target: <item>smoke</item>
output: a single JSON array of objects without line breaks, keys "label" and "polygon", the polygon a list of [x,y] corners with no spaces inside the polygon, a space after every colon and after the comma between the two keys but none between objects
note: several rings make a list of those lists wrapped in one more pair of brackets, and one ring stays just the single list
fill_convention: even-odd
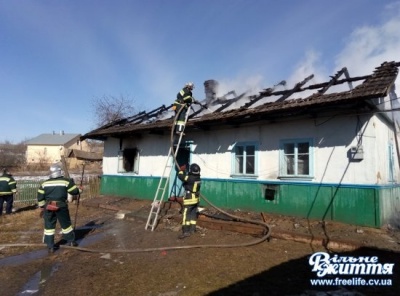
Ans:
[{"label": "smoke", "polygon": [[[305,53],[304,57],[296,66],[295,70],[288,80],[288,88],[293,87],[295,83],[299,82],[309,75],[314,74],[314,78],[307,84],[321,83],[329,80],[331,76],[344,67],[346,67],[351,77],[367,75],[372,74],[375,68],[379,66],[384,62],[399,61],[400,43],[400,5],[400,1],[386,6],[381,23],[374,26],[365,26],[359,27],[352,31],[349,36],[345,39],[345,45],[341,51],[336,55],[331,67],[327,67],[330,61],[325,61],[322,53],[315,50],[311,50]],[[336,86],[331,88],[328,92],[337,91],[342,91],[349,88],[344,84],[341,86]],[[398,78],[396,84],[396,89],[399,90],[400,86],[400,81]],[[303,92],[300,96],[304,97],[311,94]],[[353,83],[354,87],[358,83]]]},{"label": "smoke", "polygon": [[220,97],[230,92],[231,91],[235,91],[237,95],[244,93],[247,95],[258,94],[259,91],[266,87],[263,81],[263,77],[260,75],[254,75],[256,76],[239,77],[239,76],[233,79],[224,79],[218,80],[218,90],[217,97]]}]

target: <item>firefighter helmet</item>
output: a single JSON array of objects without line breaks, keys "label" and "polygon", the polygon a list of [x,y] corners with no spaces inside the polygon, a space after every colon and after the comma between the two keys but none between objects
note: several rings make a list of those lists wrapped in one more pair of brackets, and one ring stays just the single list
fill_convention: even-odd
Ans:
[{"label": "firefighter helmet", "polygon": [[57,178],[63,176],[63,172],[60,164],[56,163],[50,166],[50,178]]},{"label": "firefighter helmet", "polygon": [[200,174],[200,166],[195,163],[191,164],[190,167],[189,172],[192,174],[196,175]]},{"label": "firefighter helmet", "polygon": [[186,87],[192,90],[194,89],[194,83],[193,82],[189,82],[185,84],[185,88]]}]

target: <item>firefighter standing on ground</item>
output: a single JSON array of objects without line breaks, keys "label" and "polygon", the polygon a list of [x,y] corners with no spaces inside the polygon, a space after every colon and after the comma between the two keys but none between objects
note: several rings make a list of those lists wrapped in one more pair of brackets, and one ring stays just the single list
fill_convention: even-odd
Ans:
[{"label": "firefighter standing on ground", "polygon": [[14,194],[16,193],[16,182],[10,173],[5,167],[3,170],[2,176],[0,178],[0,215],[2,215],[3,211],[3,205],[5,201],[6,203],[6,214],[12,214],[12,210],[14,198]]},{"label": "firefighter standing on ground", "polygon": [[54,252],[55,249],[54,240],[56,224],[58,220],[62,229],[63,239],[65,239],[70,247],[79,245],[75,241],[75,234],[72,225],[67,202],[68,194],[77,195],[83,190],[77,187],[72,179],[64,177],[60,164],[53,164],[50,168],[50,174],[49,179],[43,182],[38,190],[37,198],[40,209],[40,217],[44,217],[44,243],[46,243],[50,253]]},{"label": "firefighter standing on ground", "polygon": [[185,123],[185,119],[188,109],[191,105],[191,104],[195,103],[195,99],[192,96],[192,91],[194,88],[194,84],[191,82],[187,82],[189,83],[186,83],[183,89],[177,94],[177,98],[172,108],[175,112],[175,116],[179,113],[177,120],[176,118],[175,132],[178,134],[182,133],[184,129]]},{"label": "firefighter standing on ground", "polygon": [[201,179],[200,178],[200,166],[194,163],[190,165],[189,174],[185,174],[186,166],[181,166],[178,174],[178,178],[183,182],[183,186],[185,190],[185,193],[183,201],[183,208],[182,229],[182,233],[178,238],[182,239],[189,236],[196,231],[197,216],[200,194]]}]

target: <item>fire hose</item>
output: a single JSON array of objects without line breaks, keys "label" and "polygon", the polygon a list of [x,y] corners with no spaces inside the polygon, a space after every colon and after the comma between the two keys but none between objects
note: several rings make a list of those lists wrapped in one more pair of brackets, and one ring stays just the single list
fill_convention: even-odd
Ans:
[{"label": "fire hose", "polygon": [[[269,225],[262,221],[243,218],[229,213],[216,206],[211,202],[202,194],[200,194],[201,199],[203,200],[213,208],[223,214],[229,217],[234,221],[249,223],[259,225],[265,227],[265,232],[263,236],[249,242],[230,244],[213,244],[191,245],[162,247],[130,249],[114,249],[98,250],[89,248],[60,245],[61,248],[77,250],[84,252],[97,253],[136,253],[162,251],[201,248],[232,248],[252,246],[266,241],[270,236],[271,231]],[[183,105],[176,113],[171,130],[171,147],[173,152],[174,144],[174,130],[177,119],[185,106]],[[46,246],[43,244],[0,244],[0,248],[5,247],[41,247]],[[175,153],[172,153],[175,165],[179,170],[179,165],[176,158]]]}]

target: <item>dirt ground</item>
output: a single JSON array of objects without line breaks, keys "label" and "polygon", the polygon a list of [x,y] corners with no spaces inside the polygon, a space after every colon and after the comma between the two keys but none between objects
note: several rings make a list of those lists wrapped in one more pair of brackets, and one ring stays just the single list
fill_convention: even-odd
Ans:
[{"label": "dirt ground", "polygon": [[[14,214],[0,217],[0,295],[144,295],[148,296],[201,295],[383,295],[397,295],[400,287],[400,231],[391,228],[377,229],[352,226],[338,223],[315,221],[265,214],[236,211],[231,214],[248,219],[264,221],[270,226],[270,237],[223,230],[218,230],[202,227],[200,222],[196,233],[187,239],[179,240],[181,215],[177,203],[173,203],[168,211],[164,211],[160,223],[154,231],[145,230],[145,226],[152,202],[104,196],[80,201],[80,205],[70,204],[71,217],[75,225],[79,248],[64,247],[57,224],[57,239],[62,247],[50,256],[42,243],[43,223],[36,208],[21,209]],[[312,286],[309,280],[318,278],[309,263],[310,256],[316,252],[325,252],[331,255],[358,257],[377,256],[379,263],[394,263],[393,274],[373,275],[339,276],[346,279],[354,277],[366,279],[382,280],[381,285],[362,286],[353,281],[350,285]],[[211,213],[215,213],[215,209],[207,209]]]}]

